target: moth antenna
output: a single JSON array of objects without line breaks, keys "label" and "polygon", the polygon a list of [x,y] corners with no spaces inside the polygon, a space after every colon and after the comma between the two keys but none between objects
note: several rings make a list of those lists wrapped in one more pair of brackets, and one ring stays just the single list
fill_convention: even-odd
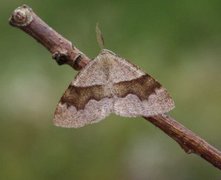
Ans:
[{"label": "moth antenna", "polygon": [[99,27],[99,25],[100,24],[96,23],[96,36],[97,42],[101,50],[104,49],[104,39],[101,31]]}]

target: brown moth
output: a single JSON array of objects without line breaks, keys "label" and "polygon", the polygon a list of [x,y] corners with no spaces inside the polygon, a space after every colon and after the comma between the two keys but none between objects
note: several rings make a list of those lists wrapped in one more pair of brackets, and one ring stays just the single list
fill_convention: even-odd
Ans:
[{"label": "brown moth", "polygon": [[129,117],[144,116],[148,117],[153,115],[162,114],[169,111],[175,107],[174,102],[165,88],[161,86],[162,85],[149,75],[145,73],[136,66],[130,63],[109,50],[103,49],[100,54],[83,69],[82,69],[68,87],[57,106],[53,122],[57,126],[72,128],[70,127],[77,128],[82,127],[86,125],[98,122],[106,117],[111,113],[114,113],[121,116]]}]

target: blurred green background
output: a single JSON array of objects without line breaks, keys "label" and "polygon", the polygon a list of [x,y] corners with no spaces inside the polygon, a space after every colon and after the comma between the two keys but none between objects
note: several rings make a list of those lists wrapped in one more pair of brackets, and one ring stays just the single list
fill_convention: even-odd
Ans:
[{"label": "blurred green background", "polygon": [[51,56],[47,50],[23,32],[8,25],[8,18],[13,10],[24,3],[28,4],[39,16],[60,33],[66,37],[91,58],[95,57],[100,52],[95,37],[95,25],[98,21],[104,36],[107,48],[136,64],[160,81],[168,90],[176,102],[176,107],[170,114],[180,122],[204,138],[221,150],[221,120],[220,116],[221,96],[221,0],[169,1],[160,0],[136,1],[126,0],[98,1],[82,0],[78,1],[68,0],[59,1],[53,0],[38,1],[30,0],[0,0],[0,50],[1,54],[0,67],[0,99],[0,179],[5,180],[73,179],[86,180],[111,180],[115,179],[124,180],[165,180],[176,179],[183,180],[210,179],[217,180],[221,179],[220,171],[196,155],[187,155],[174,141],[153,125],[140,118],[129,119],[112,115],[100,123],[77,129],[67,129],[54,127],[52,123],[53,114],[57,103],[76,73],[68,66],[59,66],[52,60]]}]

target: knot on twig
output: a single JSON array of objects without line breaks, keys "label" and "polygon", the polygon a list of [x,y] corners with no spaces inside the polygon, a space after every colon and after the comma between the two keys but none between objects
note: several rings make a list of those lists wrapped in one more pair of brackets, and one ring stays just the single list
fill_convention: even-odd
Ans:
[{"label": "knot on twig", "polygon": [[[58,65],[68,64],[72,67],[77,70],[79,70],[86,65],[87,63],[87,60],[86,62],[83,61],[82,63],[83,54],[80,52],[76,54],[72,57],[72,55],[68,55],[68,52],[67,51],[61,52],[63,51],[55,51],[57,52],[53,53],[52,58],[56,61]],[[85,63],[86,63],[85,65],[84,63]]]},{"label": "knot on twig", "polygon": [[15,9],[10,18],[9,19],[10,24],[14,26],[26,26],[32,22],[33,18],[31,14],[32,10],[29,6],[25,5],[23,5]]},{"label": "knot on twig", "polygon": [[53,59],[55,59],[58,65],[62,65],[67,63],[68,61],[67,53],[57,52],[55,52],[52,56]]}]

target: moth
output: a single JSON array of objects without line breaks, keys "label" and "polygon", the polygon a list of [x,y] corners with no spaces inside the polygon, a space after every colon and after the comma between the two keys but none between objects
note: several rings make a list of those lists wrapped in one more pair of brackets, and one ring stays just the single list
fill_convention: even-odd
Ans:
[{"label": "moth", "polygon": [[175,107],[174,102],[165,88],[156,80],[135,65],[120,57],[111,51],[104,48],[94,60],[90,61],[88,65],[78,73],[65,92],[57,106],[53,121],[56,126],[71,128],[78,128],[89,124],[96,123],[108,116],[111,113],[126,117],[131,117],[144,116],[146,117],[165,113],[171,110]]}]

